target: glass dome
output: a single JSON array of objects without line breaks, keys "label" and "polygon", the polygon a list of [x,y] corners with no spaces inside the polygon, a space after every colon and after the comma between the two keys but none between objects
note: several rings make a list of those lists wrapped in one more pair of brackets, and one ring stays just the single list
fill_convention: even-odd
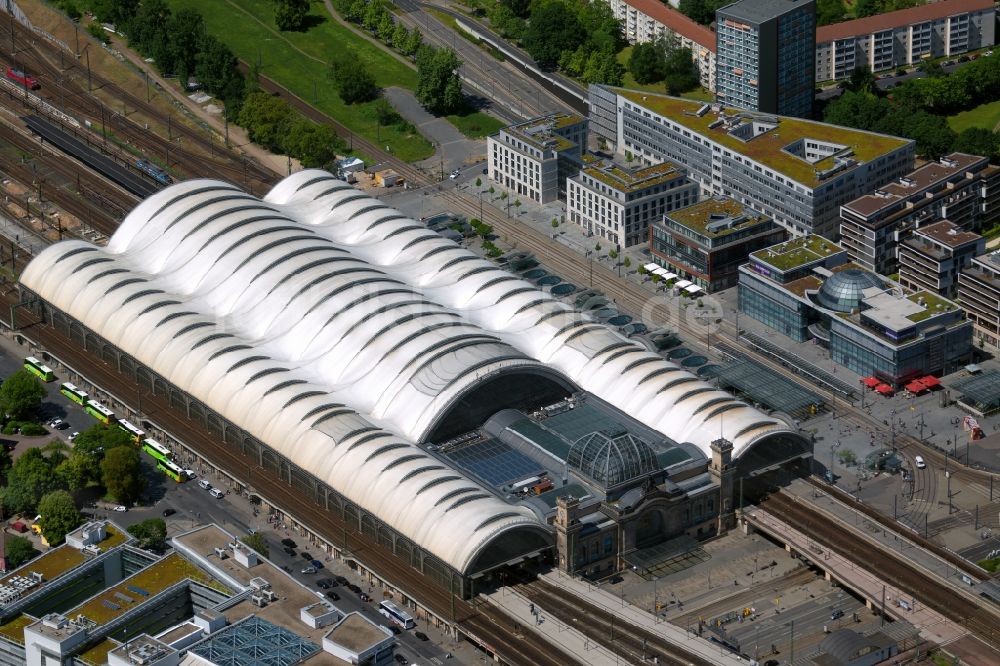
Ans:
[{"label": "glass dome", "polygon": [[568,466],[575,469],[601,486],[606,490],[636,478],[644,477],[657,469],[655,457],[649,446],[627,432],[606,430],[590,433],[577,440],[570,449],[567,461]]},{"label": "glass dome", "polygon": [[816,295],[816,299],[822,307],[839,312],[850,312],[854,309],[860,307],[861,301],[864,297],[863,290],[871,287],[884,288],[882,280],[876,274],[860,269],[852,268],[836,273],[825,281]]}]

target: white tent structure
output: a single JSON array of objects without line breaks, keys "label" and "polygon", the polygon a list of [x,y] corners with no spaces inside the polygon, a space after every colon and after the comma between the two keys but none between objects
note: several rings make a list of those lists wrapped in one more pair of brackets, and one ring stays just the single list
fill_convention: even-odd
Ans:
[{"label": "white tent structure", "polygon": [[678,442],[690,442],[709,455],[711,442],[723,436],[734,443],[734,457],[773,438],[797,437],[784,422],[766,415],[603,325],[325,172],[307,169],[282,180],[262,201],[222,182],[199,180],[173,185],[137,205],[104,249],[78,240],[56,243],[40,253],[23,272],[22,284],[55,310],[69,316],[270,447],[459,572],[470,572],[485,549],[515,534],[548,535],[547,528],[529,508],[508,503],[418,447],[460,409],[460,401],[497,378],[525,376],[567,391],[581,386]]}]

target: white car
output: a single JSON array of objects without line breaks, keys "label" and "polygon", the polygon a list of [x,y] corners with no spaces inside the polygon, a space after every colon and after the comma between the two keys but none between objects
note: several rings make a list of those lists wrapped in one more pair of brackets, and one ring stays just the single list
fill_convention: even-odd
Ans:
[{"label": "white car", "polygon": [[49,426],[54,428],[58,428],[63,422],[61,418],[54,418],[56,419],[52,419],[49,423]]},{"label": "white car", "polygon": [[121,505],[117,505],[115,506],[111,509],[117,512],[127,512],[128,510],[126,506]]},{"label": "white car", "polygon": [[189,478],[187,479],[193,479],[197,477],[197,475],[193,470],[189,469],[185,469],[183,470],[184,474]]},{"label": "white car", "polygon": [[78,437],[80,433],[78,432],[73,432],[68,438],[69,443],[74,441],[76,437]]},{"label": "white car", "polygon": [[919,469],[926,469],[926,464],[922,456],[918,455],[914,457],[915,466]]},{"label": "white car", "polygon": [[460,171],[458,170],[454,170],[449,174],[450,179],[455,179],[460,175]]}]

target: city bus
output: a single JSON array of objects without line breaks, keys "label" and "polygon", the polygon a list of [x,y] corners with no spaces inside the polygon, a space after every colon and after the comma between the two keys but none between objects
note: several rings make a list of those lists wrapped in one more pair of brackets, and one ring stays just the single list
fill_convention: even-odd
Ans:
[{"label": "city bus", "polygon": [[120,428],[129,434],[133,441],[137,444],[141,442],[145,434],[144,432],[125,419],[119,419],[117,422],[119,428]]},{"label": "city bus", "polygon": [[168,477],[179,483],[186,481],[188,477],[180,467],[170,460],[157,460],[157,469],[164,472]]},{"label": "city bus", "polygon": [[61,385],[60,392],[62,394],[73,402],[84,406],[88,400],[88,394],[71,383],[67,382]]},{"label": "city bus", "polygon": [[99,421],[109,426],[114,420],[114,412],[95,400],[88,400],[85,405],[85,411]]},{"label": "city bus", "polygon": [[381,602],[379,606],[379,612],[386,617],[405,629],[411,629],[415,627],[415,623],[411,615],[400,609],[397,605],[390,601],[386,600]]},{"label": "city bus", "polygon": [[143,439],[142,450],[158,461],[163,462],[171,461],[172,456],[172,452],[168,449],[154,440],[148,438],[144,440]]},{"label": "city bus", "polygon": [[44,364],[38,359],[34,357],[27,357],[24,361],[24,368],[44,381],[49,382],[53,381],[55,377],[53,370]]}]

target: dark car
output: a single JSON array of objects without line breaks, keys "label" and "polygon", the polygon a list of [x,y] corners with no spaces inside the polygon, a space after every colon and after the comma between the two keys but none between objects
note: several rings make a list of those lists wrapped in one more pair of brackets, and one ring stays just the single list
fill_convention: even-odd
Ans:
[{"label": "dark car", "polygon": [[168,508],[163,510],[162,515],[164,517],[168,517],[173,515],[176,513],[176,509]]},{"label": "dark car", "polygon": [[348,580],[343,576],[338,575],[334,577],[337,582],[342,585],[346,585],[348,584]]},{"label": "dark car", "polygon": [[361,593],[361,588],[358,586],[350,583],[345,586],[354,593],[357,594]]},{"label": "dark car", "polygon": [[325,593],[327,597],[334,601],[338,601],[340,598],[338,593],[331,591],[329,591]]},{"label": "dark car", "polygon": [[302,559],[307,560],[312,560],[313,556],[309,553],[306,551],[302,551],[300,555],[301,555]]},{"label": "dark car", "polygon": [[363,592],[357,595],[362,602],[368,602],[372,601],[371,597],[366,593]]},{"label": "dark car", "polygon": [[420,631],[415,631],[414,634],[415,637],[422,641],[428,641],[429,637],[424,633]]},{"label": "dark car", "polygon": [[54,428],[59,430],[63,430],[67,429],[71,426],[68,422],[62,421],[58,423],[53,425]]},{"label": "dark car", "polygon": [[844,611],[839,609],[832,612],[830,618],[831,620],[835,620],[839,619],[844,616]]},{"label": "dark car", "polygon": [[314,559],[310,562],[315,568],[320,569],[324,567],[323,563],[319,560]]},{"label": "dark car", "polygon": [[395,653],[394,658],[396,662],[402,665],[404,665],[408,663],[408,659],[404,656],[400,654],[396,654]]},{"label": "dark car", "polygon": [[284,546],[282,550],[291,556],[297,555],[295,549],[287,546]]},{"label": "dark car", "polygon": [[281,540],[281,545],[291,548],[297,548],[297,545],[295,541],[289,538],[285,538]]},{"label": "dark car", "polygon": [[317,583],[318,586],[323,589],[330,589],[331,585],[330,584],[330,580],[328,579],[320,579]]}]

